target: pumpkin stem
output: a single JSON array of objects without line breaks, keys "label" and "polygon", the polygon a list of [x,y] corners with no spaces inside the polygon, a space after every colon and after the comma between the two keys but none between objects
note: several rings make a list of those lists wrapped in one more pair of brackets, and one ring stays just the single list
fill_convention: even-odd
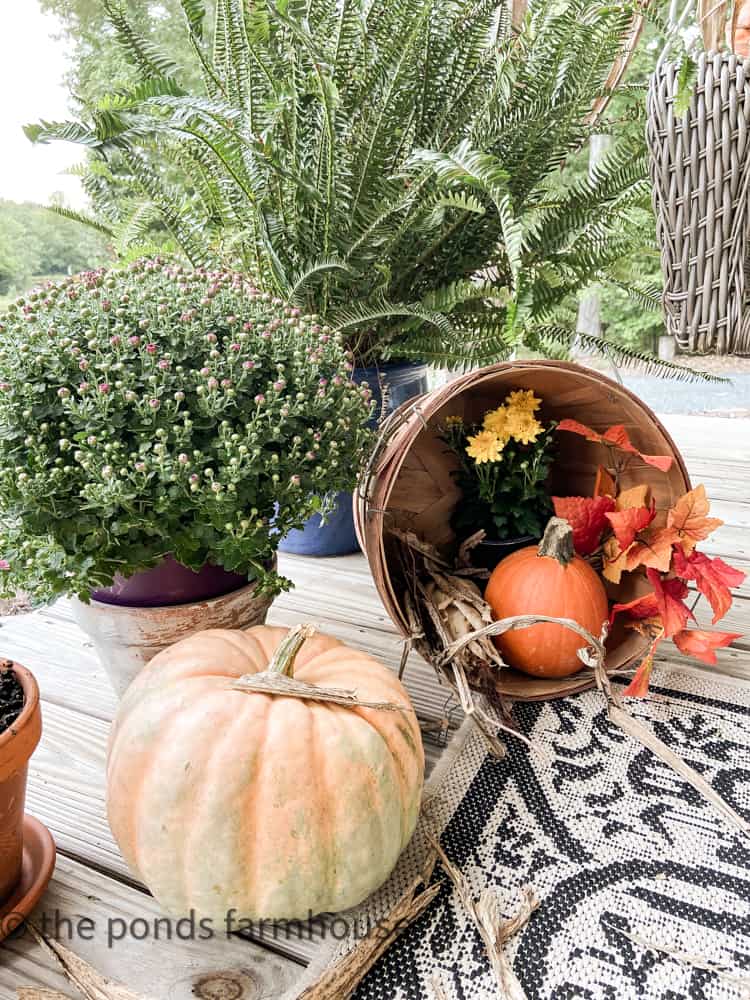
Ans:
[{"label": "pumpkin stem", "polygon": [[314,625],[308,623],[294,626],[279,644],[267,669],[267,673],[274,673],[290,677],[294,677],[294,661],[304,642],[314,634],[316,630]]},{"label": "pumpkin stem", "polygon": [[557,517],[551,517],[548,523],[543,537],[538,547],[538,556],[555,558],[563,566],[567,566],[573,559],[575,554],[573,542],[573,533],[571,525],[565,519]]}]

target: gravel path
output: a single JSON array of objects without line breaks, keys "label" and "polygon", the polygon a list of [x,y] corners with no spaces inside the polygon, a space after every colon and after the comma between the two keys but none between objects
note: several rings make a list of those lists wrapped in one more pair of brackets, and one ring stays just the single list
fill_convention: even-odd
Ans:
[{"label": "gravel path", "polygon": [[622,378],[625,385],[653,409],[662,413],[707,414],[727,416],[750,417],[750,372],[724,372],[732,383],[684,382],[650,376],[631,375],[622,371]]}]

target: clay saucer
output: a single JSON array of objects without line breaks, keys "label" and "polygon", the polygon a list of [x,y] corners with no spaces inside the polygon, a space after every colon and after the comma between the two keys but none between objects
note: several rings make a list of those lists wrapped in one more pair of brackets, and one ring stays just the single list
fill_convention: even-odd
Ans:
[{"label": "clay saucer", "polygon": [[0,906],[0,941],[11,935],[31,912],[43,894],[50,880],[55,865],[56,849],[52,836],[45,826],[31,816],[25,815],[23,825],[23,853],[21,879],[19,885],[9,900]]}]

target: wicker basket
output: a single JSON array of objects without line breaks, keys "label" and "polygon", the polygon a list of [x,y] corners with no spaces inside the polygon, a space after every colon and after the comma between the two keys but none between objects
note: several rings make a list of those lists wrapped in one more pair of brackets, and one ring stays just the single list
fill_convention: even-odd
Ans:
[{"label": "wicker basket", "polygon": [[[412,639],[419,652],[438,669],[443,665],[439,654],[413,634],[403,599],[412,582],[404,578],[403,563],[393,531],[413,533],[447,553],[457,546],[449,520],[461,497],[452,473],[457,461],[438,436],[435,428],[449,415],[458,414],[468,422],[478,421],[513,389],[531,389],[543,400],[542,419],[574,418],[601,432],[613,424],[624,424],[635,446],[645,453],[673,456],[671,471],[663,474],[634,457],[621,479],[622,488],[649,481],[658,510],[664,512],[691,487],[684,463],[670,436],[652,412],[628,390],[595,371],[560,362],[502,363],[467,374],[399,409],[384,426],[355,498],[355,521],[378,591],[390,616],[403,635]],[[552,495],[592,495],[597,468],[607,460],[607,450],[576,435],[560,433],[558,457],[551,475],[550,488]],[[525,700],[559,697],[592,685],[591,671],[560,680],[537,679],[507,668],[496,673],[496,691],[510,699]],[[647,643],[637,632],[614,628],[607,642],[606,668],[609,672],[631,666],[643,655]],[[647,587],[645,579],[632,573],[620,586],[607,586],[612,600],[628,600]]]},{"label": "wicker basket", "polygon": [[664,280],[663,307],[667,329],[681,349],[697,353],[750,354],[750,291],[747,286],[750,269],[750,62],[728,53],[701,55],[695,89],[688,111],[680,118],[673,113],[680,68],[666,62],[651,77],[648,99],[648,131],[653,197]]}]

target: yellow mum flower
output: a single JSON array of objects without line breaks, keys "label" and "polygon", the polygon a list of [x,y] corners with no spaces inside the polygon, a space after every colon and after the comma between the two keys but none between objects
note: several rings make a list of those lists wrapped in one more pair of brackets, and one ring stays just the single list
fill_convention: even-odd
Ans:
[{"label": "yellow mum flower", "polygon": [[533,390],[517,390],[510,393],[506,399],[506,404],[511,408],[533,414],[542,405],[542,400],[535,396]]},{"label": "yellow mum flower", "polygon": [[518,442],[524,444],[529,444],[536,441],[537,437],[544,429],[541,423],[537,421],[531,412],[515,410],[509,417],[507,429],[509,434]]},{"label": "yellow mum flower", "polygon": [[446,426],[459,426],[463,424],[463,417],[456,415],[453,415],[446,417],[444,422]]},{"label": "yellow mum flower", "polygon": [[466,449],[467,454],[475,460],[476,464],[481,464],[487,462],[495,462],[501,457],[505,441],[489,430],[483,430],[477,434],[469,437]]},{"label": "yellow mum flower", "polygon": [[507,428],[507,424],[509,413],[505,406],[501,406],[496,409],[486,413],[484,418],[483,427],[484,431],[490,431],[500,438],[507,439],[508,435]]}]

